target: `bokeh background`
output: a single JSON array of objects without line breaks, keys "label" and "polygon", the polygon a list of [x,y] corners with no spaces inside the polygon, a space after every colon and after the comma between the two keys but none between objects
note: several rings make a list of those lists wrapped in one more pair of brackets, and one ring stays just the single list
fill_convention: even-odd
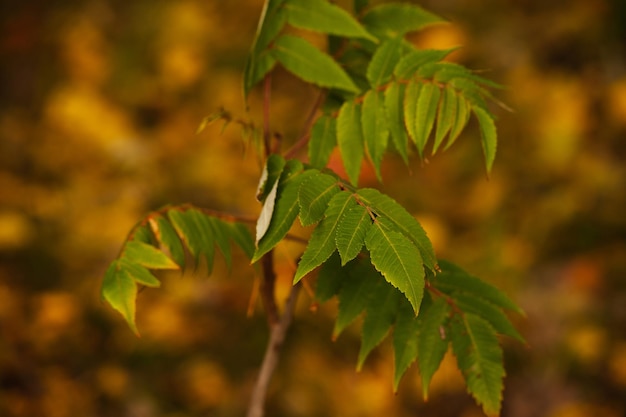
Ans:
[{"label": "bokeh background", "polygon": [[[259,213],[254,194],[260,167],[252,147],[245,144],[237,127],[213,125],[196,135],[201,119],[222,106],[240,118],[260,123],[258,90],[251,95],[247,113],[240,87],[242,69],[262,5],[260,0],[113,0],[3,1],[0,8],[0,417],[126,417],[243,416],[267,336],[267,326],[254,289],[258,279],[242,257],[230,273],[219,263],[211,279],[195,271],[164,276],[162,289],[141,291],[138,303],[138,324],[143,337],[136,338],[117,314],[99,300],[100,279],[135,221],[164,204],[185,202],[246,215]],[[514,111],[495,107],[501,143],[491,178],[485,177],[475,124],[450,151],[423,162],[414,159],[408,170],[393,155],[385,160],[383,188],[417,215],[434,241],[439,256],[454,261],[505,290],[528,314],[512,318],[529,342],[526,346],[504,339],[507,374],[503,417],[623,417],[626,413],[626,4],[623,0],[429,0],[420,4],[452,21],[452,25],[434,27],[411,38],[422,47],[464,46],[452,58],[507,86],[496,95]],[[268,416],[478,416],[482,413],[466,393],[452,356],[446,359],[433,382],[429,402],[423,402],[416,369],[409,371],[395,396],[392,391],[392,352],[387,342],[375,351],[359,374],[355,370],[359,339],[358,323],[332,342],[333,302],[312,310],[310,294],[302,294],[282,362],[271,386]],[[289,142],[298,136],[316,92],[279,69],[274,77],[272,126]],[[283,299],[300,246],[293,244],[278,248],[279,298]],[[366,174],[364,185],[378,185]]]}]

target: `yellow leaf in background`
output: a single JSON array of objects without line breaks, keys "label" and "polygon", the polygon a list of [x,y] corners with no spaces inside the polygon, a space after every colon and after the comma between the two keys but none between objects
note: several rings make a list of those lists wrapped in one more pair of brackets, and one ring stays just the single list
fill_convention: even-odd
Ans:
[{"label": "yellow leaf in background", "polygon": [[608,86],[608,97],[607,110],[613,122],[621,126],[626,126],[626,78],[622,78]]},{"label": "yellow leaf in background", "polygon": [[24,246],[30,242],[33,236],[34,232],[32,225],[26,216],[18,212],[12,211],[4,211],[0,213],[0,250],[16,249]]}]

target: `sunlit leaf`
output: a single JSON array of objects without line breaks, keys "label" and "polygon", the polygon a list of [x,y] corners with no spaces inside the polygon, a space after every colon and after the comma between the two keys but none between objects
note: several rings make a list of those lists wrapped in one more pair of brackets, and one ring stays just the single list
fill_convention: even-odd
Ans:
[{"label": "sunlit leaf", "polygon": [[312,234],[306,249],[301,258],[294,277],[294,284],[298,282],[301,278],[328,259],[335,250],[336,246],[335,236],[339,221],[343,216],[355,203],[349,192],[345,192],[335,193],[328,204],[328,208],[324,214],[324,218],[315,229]]},{"label": "sunlit leaf", "polygon": [[329,34],[351,38],[363,38],[377,43],[377,39],[366,31],[360,23],[347,12],[339,7],[324,0],[286,0],[284,7],[287,13],[287,19],[290,24],[296,27]]},{"label": "sunlit leaf", "polygon": [[384,218],[378,218],[368,232],[365,241],[366,246],[370,253],[372,263],[388,282],[398,289],[407,297],[417,315],[423,295],[424,287],[424,271],[419,250],[405,235],[392,229]]},{"label": "sunlit leaf", "polygon": [[497,134],[495,124],[491,115],[482,108],[474,106],[472,109],[479,123],[481,134],[483,151],[485,159],[486,168],[488,173],[491,171],[495,158],[497,143]]},{"label": "sunlit leaf", "polygon": [[403,40],[402,36],[384,42],[378,47],[371,60],[367,68],[366,76],[369,82],[372,87],[378,87],[388,82],[393,74],[394,68],[401,56],[404,49]]},{"label": "sunlit leaf", "polygon": [[405,129],[403,105],[404,101],[404,85],[399,83],[391,83],[385,92],[385,99],[384,103],[387,116],[388,126],[393,145],[400,155],[406,164],[408,164],[408,137]]},{"label": "sunlit leaf", "polygon": [[335,88],[351,92],[358,92],[358,89],[351,79],[335,60],[325,53],[316,48],[302,38],[290,35],[281,35],[273,44],[271,51],[272,56],[276,58],[286,69],[305,81],[326,88]]},{"label": "sunlit leaf", "polygon": [[150,287],[154,288],[158,288],[161,284],[159,280],[145,267],[141,265],[128,260],[122,257],[119,261],[120,263],[120,267],[124,270],[139,284]]},{"label": "sunlit leaf", "polygon": [[337,120],[337,139],[339,148],[346,172],[351,183],[355,185],[358,183],[364,151],[364,140],[361,125],[361,106],[353,101],[347,100],[341,107]]},{"label": "sunlit leaf", "polygon": [[302,163],[295,160],[289,160],[286,165],[278,182],[277,195],[272,217],[267,231],[259,241],[254,255],[251,261],[254,263],[278,244],[285,236],[288,232],[296,218],[299,211],[298,196],[300,185],[311,175],[318,171],[303,171]]},{"label": "sunlit leaf", "polygon": [[437,118],[436,131],[432,152],[434,154],[437,152],[445,137],[450,131],[452,127],[456,113],[457,100],[456,95],[453,89],[449,87],[445,87],[443,92],[438,110]]},{"label": "sunlit leaf", "polygon": [[356,257],[361,251],[365,242],[365,238],[372,224],[372,220],[368,211],[361,205],[353,205],[344,215],[340,221],[336,233],[336,240],[337,248],[341,257],[341,264],[344,265]]},{"label": "sunlit leaf", "polygon": [[460,94],[455,93],[456,97],[456,115],[454,119],[448,139],[446,144],[444,150],[448,149],[456,140],[460,134],[466,126],[469,120],[470,110],[470,106],[466,99],[459,95]]},{"label": "sunlit leaf", "polygon": [[154,269],[179,269],[178,265],[174,262],[161,251],[153,246],[148,244],[134,241],[126,242],[122,256],[129,260],[142,266]]},{"label": "sunlit leaf", "polygon": [[390,197],[377,190],[368,188],[358,190],[359,199],[369,206],[375,212],[378,217],[383,216],[393,223],[394,227],[408,237],[418,249],[425,266],[432,271],[437,271],[437,262],[432,245],[424,230],[416,219],[410,214],[403,207]]},{"label": "sunlit leaf", "polygon": [[417,109],[415,121],[415,143],[420,156],[423,156],[424,149],[429,136],[432,130],[437,112],[440,95],[439,87],[432,83],[425,83],[420,91],[417,105]]},{"label": "sunlit leaf", "polygon": [[122,269],[119,261],[113,261],[106,272],[102,283],[101,292],[102,298],[107,301],[110,305],[122,315],[134,333],[138,334],[135,319],[137,288],[135,281],[132,277],[126,270]]},{"label": "sunlit leaf", "polygon": [[422,88],[422,84],[413,79],[409,81],[409,82],[405,90],[404,101],[403,105],[404,123],[406,129],[410,137],[414,143],[417,143],[416,139],[417,135],[416,129],[417,123],[418,102],[420,94]]}]

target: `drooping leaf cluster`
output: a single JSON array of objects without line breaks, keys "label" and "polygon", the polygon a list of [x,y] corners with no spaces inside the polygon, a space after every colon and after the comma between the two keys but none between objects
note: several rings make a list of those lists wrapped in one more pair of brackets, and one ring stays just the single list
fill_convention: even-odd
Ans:
[{"label": "drooping leaf cluster", "polygon": [[422,382],[423,396],[427,400],[430,381],[437,371],[450,345],[465,379],[469,393],[482,405],[487,414],[499,413],[502,396],[504,374],[502,351],[498,339],[499,335],[509,336],[523,342],[522,336],[516,331],[503,310],[522,312],[506,295],[494,287],[470,275],[452,263],[440,260],[440,271],[436,276],[427,272],[424,295],[417,315],[412,305],[398,289],[386,284],[385,279],[366,256],[359,257],[345,264],[339,254],[334,254],[320,270],[317,281],[316,298],[323,303],[336,295],[339,301],[338,315],[333,333],[336,337],[359,316],[363,316],[361,346],[358,359],[358,369],[362,366],[369,353],[391,333],[395,361],[394,389],[397,389],[400,380],[412,363],[417,362]]},{"label": "drooping leaf cluster", "polygon": [[159,287],[161,283],[151,270],[177,270],[187,265],[187,255],[192,256],[192,264],[197,265],[203,257],[209,272],[212,270],[217,247],[225,259],[226,263],[230,266],[232,257],[231,241],[240,247],[247,256],[251,257],[254,250],[254,241],[246,226],[240,223],[226,221],[204,213],[199,209],[188,206],[181,207],[171,207],[159,212],[151,213],[137,225],[124,245],[117,259],[111,263],[105,274],[101,289],[102,298],[111,304],[125,319],[133,331],[138,334],[135,317],[138,286]]},{"label": "drooping leaf cluster", "polygon": [[[381,179],[380,169],[384,154],[391,148],[396,150],[406,162],[412,145],[423,158],[431,137],[430,153],[434,154],[440,149],[447,149],[455,142],[473,113],[480,127],[486,170],[490,172],[495,158],[497,139],[494,117],[487,107],[487,100],[492,96],[486,88],[499,86],[458,64],[443,61],[453,50],[420,50],[404,38],[406,34],[443,21],[437,16],[415,5],[405,4],[384,4],[362,9],[358,20],[342,9],[324,0],[273,0],[267,2],[265,14],[246,66],[244,88],[245,94],[279,63],[302,80],[330,90],[324,113],[316,122],[311,132],[309,158],[313,167],[324,168],[333,148],[338,146],[350,181],[357,185],[363,160],[368,159]],[[301,38],[283,33],[283,28],[289,25],[329,35],[331,46],[336,45],[333,55],[320,50]]]}]

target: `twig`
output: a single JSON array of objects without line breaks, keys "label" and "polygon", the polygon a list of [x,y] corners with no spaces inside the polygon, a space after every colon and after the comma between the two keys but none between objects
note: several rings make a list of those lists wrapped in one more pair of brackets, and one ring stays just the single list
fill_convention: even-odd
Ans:
[{"label": "twig", "polygon": [[250,400],[247,417],[263,417],[264,411],[265,400],[270,381],[279,359],[280,351],[282,346],[288,329],[291,323],[296,304],[298,294],[300,287],[300,283],[292,287],[283,313],[278,323],[272,327],[270,337],[258,377]]},{"label": "twig", "polygon": [[276,277],[274,270],[273,257],[273,250],[263,256],[261,261],[262,261],[263,276],[260,288],[260,293],[264,306],[270,328],[272,328],[279,322],[279,318],[274,294]]},{"label": "twig", "polygon": [[264,83],[263,108],[263,137],[266,157],[272,152],[272,145],[271,143],[272,137],[270,129],[270,113],[271,91],[271,75],[269,74],[265,76]]},{"label": "twig", "polygon": [[294,157],[297,152],[307,144],[310,138],[310,131],[313,125],[317,111],[324,101],[326,95],[324,90],[321,90],[316,100],[313,105],[304,125],[303,131],[299,139],[293,144],[291,148],[286,151],[284,155],[285,158],[290,158]]}]

